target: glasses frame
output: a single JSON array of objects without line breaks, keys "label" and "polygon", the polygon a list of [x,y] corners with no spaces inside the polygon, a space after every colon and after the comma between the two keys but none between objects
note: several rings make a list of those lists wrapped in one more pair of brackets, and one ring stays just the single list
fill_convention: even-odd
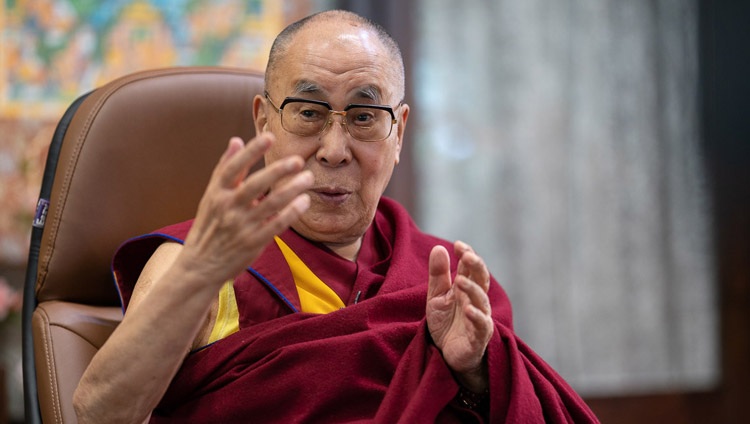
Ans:
[{"label": "glasses frame", "polygon": [[[295,97],[286,97],[278,108],[272,101],[268,92],[264,90],[264,95],[266,99],[273,108],[280,116],[282,127],[287,132],[303,137],[310,137],[319,135],[323,133],[330,127],[333,120],[333,115],[337,115],[342,116],[342,124],[349,135],[355,139],[364,142],[378,142],[387,139],[392,134],[393,126],[399,122],[395,116],[394,109],[398,109],[403,103],[402,100],[395,108],[387,105],[367,104],[349,104],[343,110],[339,111],[334,110],[328,102],[317,100]],[[346,116],[348,111],[354,108],[372,108],[387,111],[391,116],[391,124],[387,135],[382,138],[373,140],[364,140],[355,136],[349,131]],[[310,103],[326,107],[329,110],[326,122],[322,128],[316,134],[299,134],[289,130],[284,126],[283,109],[288,104],[297,102]]]}]

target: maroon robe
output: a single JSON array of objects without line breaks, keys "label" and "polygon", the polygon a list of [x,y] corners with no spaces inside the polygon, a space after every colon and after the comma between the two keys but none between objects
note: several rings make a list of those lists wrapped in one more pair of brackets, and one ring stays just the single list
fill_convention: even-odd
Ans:
[{"label": "maroon robe", "polygon": [[[308,241],[290,230],[280,236],[310,268],[342,298],[347,307],[325,315],[300,312],[299,300],[291,273],[277,245],[271,242],[250,268],[233,282],[240,315],[239,331],[189,355],[152,416],[152,422],[230,423],[235,422],[374,422],[383,423],[482,422],[478,414],[460,407],[455,399],[459,387],[429,335],[425,319],[429,253],[438,243],[453,252],[452,244],[421,232],[401,206],[389,199],[382,198],[372,227],[367,231],[357,263],[344,260],[320,244]],[[553,369],[513,333],[510,302],[501,286],[492,278],[489,294],[495,330],[487,350],[489,374],[489,421],[518,423],[567,422],[599,422],[583,401]],[[127,242],[117,253],[112,265],[125,309],[140,271],[157,246],[166,239],[182,242],[192,222],[185,222]],[[457,260],[452,256],[451,269],[455,275]]]}]

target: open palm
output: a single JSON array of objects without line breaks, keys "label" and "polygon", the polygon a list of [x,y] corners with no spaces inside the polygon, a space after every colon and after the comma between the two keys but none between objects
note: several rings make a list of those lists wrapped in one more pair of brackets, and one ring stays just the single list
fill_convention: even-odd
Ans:
[{"label": "open palm", "polygon": [[482,259],[465,243],[455,242],[454,250],[459,262],[456,279],[452,281],[447,250],[441,246],[436,246],[430,254],[429,267],[429,284],[426,311],[427,324],[434,343],[441,351],[445,362],[463,383],[483,389],[484,361],[484,353],[494,329],[491,317],[491,309],[487,292],[489,288],[489,273]]}]

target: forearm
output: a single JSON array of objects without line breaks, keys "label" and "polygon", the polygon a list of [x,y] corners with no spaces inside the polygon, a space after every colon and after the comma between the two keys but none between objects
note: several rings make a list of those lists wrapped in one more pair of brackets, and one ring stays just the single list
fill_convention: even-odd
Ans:
[{"label": "forearm", "polygon": [[155,284],[149,295],[131,309],[107,342],[95,356],[84,374],[74,397],[74,404],[80,422],[142,422],[156,406],[182,363],[205,319],[219,286],[202,281],[199,275],[173,267],[162,276],[163,284]]}]

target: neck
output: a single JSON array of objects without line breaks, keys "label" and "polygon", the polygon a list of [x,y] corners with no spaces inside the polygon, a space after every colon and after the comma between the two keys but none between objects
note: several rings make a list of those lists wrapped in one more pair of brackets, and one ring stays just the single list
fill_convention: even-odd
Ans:
[{"label": "neck", "polygon": [[359,252],[362,244],[363,237],[360,237],[352,242],[344,243],[324,243],[327,247],[340,256],[353,262],[356,261]]}]

